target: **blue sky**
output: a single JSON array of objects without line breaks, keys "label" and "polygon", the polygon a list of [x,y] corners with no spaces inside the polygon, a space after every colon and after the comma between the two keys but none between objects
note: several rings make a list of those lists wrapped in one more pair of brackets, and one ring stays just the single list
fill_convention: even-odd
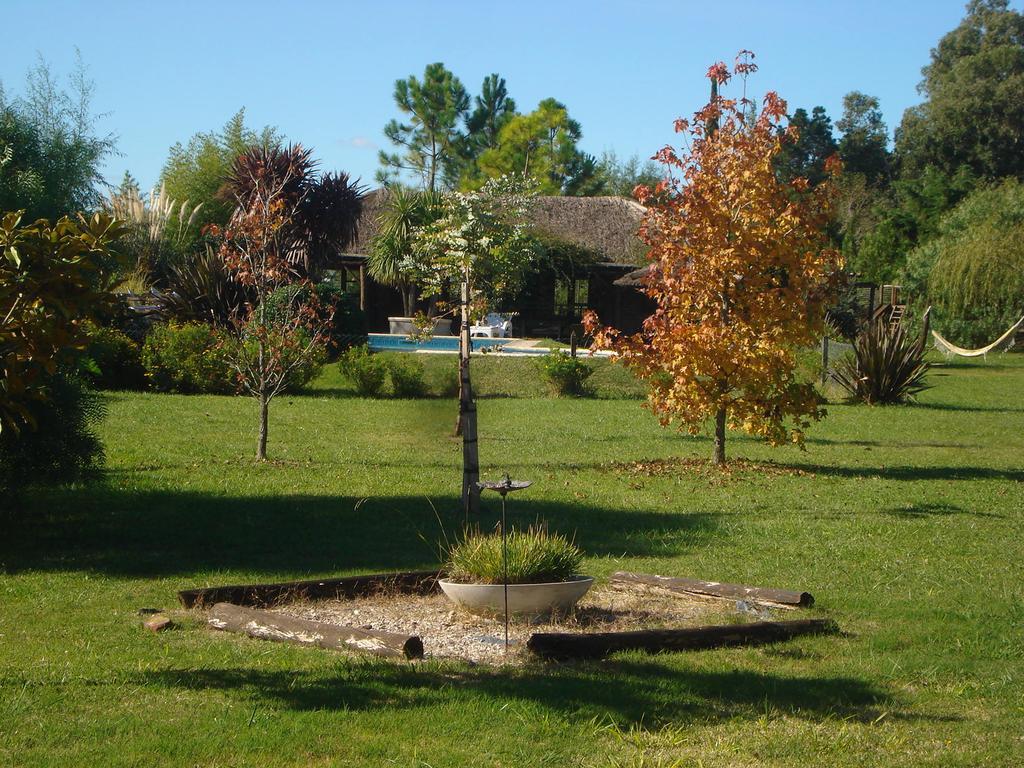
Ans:
[{"label": "blue sky", "polygon": [[242,105],[252,126],[276,125],[288,139],[314,147],[324,169],[345,170],[372,183],[378,148],[387,147],[381,127],[398,113],[391,98],[395,79],[422,72],[428,62],[443,61],[474,94],[488,72],[501,73],[520,109],[526,112],[547,96],[557,97],[583,126],[585,151],[647,156],[673,139],[672,120],[700,108],[708,93],[703,73],[714,60],[731,61],[740,48],[752,49],[762,70],[750,81],[753,94],[776,89],[792,107],[822,105],[837,120],[843,95],[854,88],[879,97],[891,131],[906,108],[920,101],[916,88],[931,47],[963,17],[964,0],[739,0],[735,2],[519,1],[280,2],[211,0],[200,2],[0,0],[8,33],[0,52],[0,77],[9,95],[20,91],[27,70],[40,54],[59,75],[70,71],[77,45],[96,85],[95,111],[109,113],[101,127],[117,134],[119,155],[110,159],[104,172],[115,183],[128,168],[146,188],[156,181],[170,146],[198,132],[218,128]]}]

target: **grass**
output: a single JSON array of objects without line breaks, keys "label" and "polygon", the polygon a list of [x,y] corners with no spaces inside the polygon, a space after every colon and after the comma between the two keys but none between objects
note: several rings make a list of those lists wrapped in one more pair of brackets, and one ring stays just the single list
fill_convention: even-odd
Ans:
[{"label": "grass", "polygon": [[[139,628],[138,607],[174,608],[176,589],[203,585],[434,566],[439,523],[458,530],[459,444],[449,436],[455,414],[452,400],[368,400],[354,397],[329,370],[309,395],[276,400],[271,410],[270,463],[254,466],[255,405],[238,397],[113,394],[103,433],[110,465],[106,484],[34,492],[0,530],[0,766],[165,764],[199,766],[671,766],[676,765],[1017,766],[1024,753],[1022,514],[1024,507],[1024,357],[1009,355],[936,369],[919,405],[895,408],[837,405],[810,432],[806,451],[774,449],[731,433],[729,451],[751,462],[731,474],[687,470],[685,460],[710,455],[710,443],[664,430],[633,400],[524,399],[544,391],[538,377],[516,380],[514,359],[479,360],[481,462],[489,480],[506,472],[535,484],[510,502],[510,518],[520,526],[541,519],[574,539],[587,555],[583,570],[600,577],[625,569],[809,590],[845,633],[768,647],[649,657],[628,654],[603,663],[492,671],[458,665],[385,663],[208,632],[198,616],[180,615],[178,629],[154,637]],[[498,517],[496,499],[489,499],[479,524],[490,528]],[[629,464],[659,463],[679,472],[632,472]]]},{"label": "grass", "polygon": [[507,564],[504,557],[503,539],[500,533],[486,534],[471,532],[453,545],[447,559],[448,578],[461,582],[489,584],[508,583],[521,584],[563,581],[579,574],[583,558],[579,549],[563,534],[549,532],[544,526],[529,526],[524,529],[510,528],[505,545],[507,549]]}]

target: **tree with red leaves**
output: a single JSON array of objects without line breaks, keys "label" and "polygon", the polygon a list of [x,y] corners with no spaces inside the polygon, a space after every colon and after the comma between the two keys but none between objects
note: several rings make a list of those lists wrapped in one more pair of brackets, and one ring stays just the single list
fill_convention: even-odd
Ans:
[{"label": "tree with red leaves", "polygon": [[696,435],[710,419],[714,424],[714,463],[725,464],[726,425],[763,437],[773,445],[789,440],[802,446],[806,427],[825,413],[811,383],[800,381],[796,374],[796,350],[816,343],[843,262],[825,236],[832,186],[828,180],[813,190],[802,177],[785,184],[776,175],[774,161],[787,141],[795,140],[794,130],[780,131],[787,103],[770,91],[755,118],[749,99],[726,99],[717,92],[735,73],[744,78],[756,70],[751,53],[743,51],[731,72],[722,62],[711,67],[712,100],[690,120],[676,120],[676,130],[689,138],[685,152],[667,146],[653,157],[667,167],[667,178],[653,188],[639,185],[633,194],[648,209],[638,234],[650,248],[651,265],[643,288],[657,305],[638,335],[624,336],[589,312],[584,323],[599,347],[614,349],[618,359],[650,384],[648,404],[664,425],[674,422]]}]

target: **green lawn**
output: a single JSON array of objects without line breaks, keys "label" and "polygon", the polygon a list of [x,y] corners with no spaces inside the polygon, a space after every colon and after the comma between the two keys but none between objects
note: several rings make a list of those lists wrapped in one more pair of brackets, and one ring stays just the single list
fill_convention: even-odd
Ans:
[{"label": "green lawn", "polygon": [[[480,367],[478,381],[493,397],[480,400],[481,459],[489,477],[504,471],[536,483],[510,507],[519,522],[542,518],[575,537],[588,554],[587,570],[600,577],[622,568],[810,590],[845,634],[767,647],[651,657],[624,654],[604,663],[497,670],[456,665],[387,663],[212,633],[194,615],[178,629],[155,637],[139,628],[136,608],[174,606],[176,589],[209,584],[425,567],[435,563],[436,510],[454,528],[460,445],[449,437],[455,402],[443,399],[371,401],[353,398],[330,370],[308,396],[282,398],[271,407],[271,464],[252,465],[255,406],[247,399],[114,393],[102,432],[110,466],[105,485],[33,493],[0,535],[0,765],[393,766],[717,766],[721,765],[1018,766],[1024,762],[1024,572],[1024,397],[1024,356],[994,356],[988,362],[937,368],[920,406],[876,409],[837,404],[810,433],[806,453],[731,436],[732,455],[803,470],[634,476],[611,467],[612,462],[709,455],[710,443],[661,429],[635,399],[564,400],[496,395],[538,394],[522,369]],[[607,396],[630,389],[620,381],[598,389]]]}]

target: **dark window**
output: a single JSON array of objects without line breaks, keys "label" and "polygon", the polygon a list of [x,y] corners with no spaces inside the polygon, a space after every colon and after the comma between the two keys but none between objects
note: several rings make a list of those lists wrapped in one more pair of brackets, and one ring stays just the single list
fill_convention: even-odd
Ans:
[{"label": "dark window", "polygon": [[578,318],[582,316],[583,310],[587,308],[589,300],[589,278],[570,279],[566,278],[557,278],[554,287],[554,312],[556,316]]}]

